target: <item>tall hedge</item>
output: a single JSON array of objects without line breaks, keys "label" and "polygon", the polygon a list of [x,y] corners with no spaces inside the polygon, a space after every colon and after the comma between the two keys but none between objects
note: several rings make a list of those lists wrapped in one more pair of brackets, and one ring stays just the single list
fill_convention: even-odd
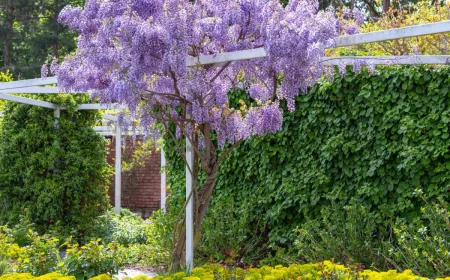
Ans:
[{"label": "tall hedge", "polygon": [[[221,166],[211,208],[209,225],[216,225],[223,222],[224,217],[216,213],[228,212],[232,203],[236,220],[246,214],[247,228],[253,228],[257,225],[264,225],[263,231],[268,234],[270,241],[278,243],[289,243],[293,240],[295,227],[308,219],[317,217],[322,208],[333,203],[342,206],[357,202],[368,208],[381,225],[388,224],[396,217],[412,218],[418,215],[423,202],[413,194],[415,189],[422,189],[431,200],[437,197],[449,198],[450,176],[449,124],[450,120],[450,69],[446,67],[432,68],[410,67],[384,67],[371,76],[367,71],[357,74],[350,72],[344,77],[337,76],[333,82],[323,81],[316,84],[309,93],[298,97],[295,112],[286,112],[282,131],[274,135],[253,138],[241,144]],[[175,208],[183,198],[184,174],[183,163],[173,152],[169,157],[171,171],[169,177],[173,199],[179,202],[171,204]]]},{"label": "tall hedge", "polygon": [[106,209],[108,202],[107,190],[110,172],[110,168],[106,161],[105,139],[94,131],[92,127],[101,117],[98,111],[75,111],[76,103],[89,103],[90,97],[85,95],[77,96],[55,95],[49,96],[32,97],[66,106],[67,110],[62,110],[58,128],[54,126],[55,121],[53,110],[39,107],[14,103],[7,103],[4,110],[4,116],[0,123],[0,223],[16,224],[20,221],[20,217],[24,216],[43,231],[50,229],[56,230],[66,234],[81,234],[92,225],[92,220]]}]

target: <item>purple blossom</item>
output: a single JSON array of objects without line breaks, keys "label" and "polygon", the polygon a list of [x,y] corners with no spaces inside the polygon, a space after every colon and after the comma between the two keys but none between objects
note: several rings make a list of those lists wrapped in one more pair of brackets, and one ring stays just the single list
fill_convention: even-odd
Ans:
[{"label": "purple blossom", "polygon": [[357,26],[353,24],[349,23],[351,24],[347,25],[344,31],[347,35],[351,35],[358,34],[359,32],[359,30]]},{"label": "purple blossom", "polygon": [[343,60],[341,60],[340,62],[339,60],[338,67],[339,73],[341,77],[345,76],[346,74],[346,66],[347,66]]},{"label": "purple blossom", "polygon": [[358,26],[360,26],[365,22],[366,16],[363,11],[360,10],[356,8],[355,7],[352,11],[353,16]]},{"label": "purple blossom", "polygon": [[47,63],[46,63],[42,65],[41,70],[41,77],[44,79],[48,77],[48,67]]},{"label": "purple blossom", "polygon": [[53,75],[57,75],[58,73],[59,67],[58,60],[56,59],[54,59],[51,64],[50,67],[50,73]]},{"label": "purple blossom", "polygon": [[269,100],[271,97],[269,91],[266,86],[259,84],[255,84],[250,86],[249,91],[250,96],[254,99],[256,99],[260,100],[264,102]]},{"label": "purple blossom", "polygon": [[343,8],[342,12],[344,17],[349,18],[351,18],[353,16],[352,12],[349,8],[345,7],[346,8]]},{"label": "purple blossom", "polygon": [[267,133],[275,133],[282,129],[283,113],[278,102],[275,102],[267,106],[263,107],[263,112],[262,121],[264,125],[264,131]]},{"label": "purple blossom", "polygon": [[132,0],[131,9],[137,13],[140,16],[145,19],[146,19],[151,16],[155,16],[162,12],[163,6],[163,1],[161,0]]},{"label": "purple blossom", "polygon": [[59,23],[67,25],[70,29],[74,30],[78,28],[79,28],[79,19],[82,12],[82,9],[79,7],[73,7],[69,5],[62,9],[58,17],[58,19]]},{"label": "purple blossom", "polygon": [[[252,136],[278,132],[282,126],[283,115],[277,100],[286,100],[290,111],[295,110],[295,98],[301,89],[305,93],[323,74],[324,69],[321,60],[327,47],[332,46],[338,33],[339,23],[332,10],[318,11],[318,1],[292,0],[284,8],[278,0],[206,0],[198,1],[176,0],[87,0],[84,8],[65,7],[58,18],[60,22],[79,32],[77,53],[67,57],[59,67],[51,66],[52,73],[57,72],[60,89],[67,91],[81,91],[92,90],[101,102],[119,102],[128,106],[131,114],[139,118],[141,124],[148,130],[154,122],[166,124],[171,123],[177,127],[176,133],[179,138],[183,133],[199,140],[199,146],[203,146],[205,124],[217,133],[217,148]],[[186,60],[191,57],[257,48],[263,46],[269,57],[242,61],[237,61],[223,68],[206,66],[186,67]],[[252,107],[241,110],[235,110],[229,107],[229,91],[242,81],[251,97],[258,100]]]}]

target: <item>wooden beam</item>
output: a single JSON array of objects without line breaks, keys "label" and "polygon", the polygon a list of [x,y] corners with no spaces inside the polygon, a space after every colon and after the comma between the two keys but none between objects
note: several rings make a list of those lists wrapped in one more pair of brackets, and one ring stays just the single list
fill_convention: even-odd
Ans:
[{"label": "wooden beam", "polygon": [[444,21],[442,22],[425,24],[393,29],[380,31],[371,32],[340,37],[336,38],[336,43],[335,47],[340,47],[356,45],[368,43],[378,42],[412,37],[419,36],[441,33],[450,31],[450,21]]},{"label": "wooden beam", "polygon": [[[367,33],[345,36],[336,38],[336,43],[335,47],[340,47],[356,45],[367,43],[391,40],[426,35],[446,32],[450,32],[450,21],[445,21],[443,22],[425,24],[388,30],[371,32]],[[186,64],[189,68],[196,65],[205,65],[218,64],[235,61],[267,57],[267,54],[263,47],[254,49],[209,55],[197,57],[191,57],[187,59]]]},{"label": "wooden beam", "polygon": [[44,79],[40,78],[36,79],[32,79],[17,81],[0,83],[0,90],[7,89],[19,88],[28,87],[38,86],[47,85],[57,84],[57,78],[55,77],[49,77]]},{"label": "wooden beam", "polygon": [[117,104],[81,104],[76,108],[79,110],[109,110],[107,109],[116,110],[120,110],[128,108],[126,107],[128,106]]},{"label": "wooden beam", "polygon": [[113,116],[108,114],[103,114],[103,119],[116,122],[118,121],[118,117],[117,116]]},{"label": "wooden beam", "polygon": [[4,89],[0,89],[0,93],[9,93],[28,94],[42,94],[46,93],[51,94],[59,94],[59,88],[57,87],[49,87],[37,86],[35,87],[26,87],[18,88]]},{"label": "wooden beam", "polygon": [[410,56],[356,56],[334,57],[323,57],[322,61],[324,65],[338,65],[341,63],[348,65],[353,65],[357,61],[363,61],[368,64],[381,65],[405,65],[436,64],[443,65],[450,64],[450,55],[412,55]]},{"label": "wooden beam", "polygon": [[27,98],[23,97],[0,93],[0,99],[25,104],[37,106],[52,109],[57,109],[58,105],[56,104],[44,101]]},{"label": "wooden beam", "polygon": [[245,50],[232,52],[213,54],[215,55],[209,55],[197,57],[189,57],[186,61],[186,66],[191,67],[197,65],[202,65],[217,64],[241,60],[246,60],[258,58],[263,58],[268,56],[263,48],[257,48],[255,49]]}]

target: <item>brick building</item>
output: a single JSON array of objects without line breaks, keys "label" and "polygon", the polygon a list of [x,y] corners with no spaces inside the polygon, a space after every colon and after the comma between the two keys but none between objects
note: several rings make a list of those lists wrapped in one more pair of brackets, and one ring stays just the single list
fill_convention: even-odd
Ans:
[{"label": "brick building", "polygon": [[[160,208],[161,198],[161,153],[153,149],[150,155],[145,156],[141,164],[135,165],[130,171],[122,172],[122,197],[121,207],[129,209],[145,218],[149,217],[152,212]],[[122,161],[128,161],[131,157],[134,150],[142,144],[142,137],[137,136],[133,144],[132,136],[128,136],[122,149]],[[115,137],[108,137],[110,141],[107,146],[108,155],[107,160],[110,165],[114,167],[115,159]],[[109,190],[110,202],[114,206],[114,176],[112,176]]]}]

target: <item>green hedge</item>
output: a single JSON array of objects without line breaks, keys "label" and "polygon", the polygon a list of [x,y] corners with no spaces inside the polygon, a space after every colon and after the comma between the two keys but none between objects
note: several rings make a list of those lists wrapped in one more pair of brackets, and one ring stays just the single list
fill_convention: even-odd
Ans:
[{"label": "green hedge", "polygon": [[99,111],[75,111],[77,103],[88,103],[91,98],[87,95],[70,96],[66,95],[54,95],[50,96],[36,96],[32,97],[62,105],[67,109],[62,111],[59,121],[59,128],[55,129],[54,110],[39,107],[14,103],[7,103],[4,109],[4,116],[0,123],[0,223],[13,225],[19,223],[23,216],[30,222],[35,224],[40,231],[45,231],[49,229],[57,230],[60,234],[80,234],[92,227],[94,218],[105,211],[108,204],[107,190],[109,183],[110,168],[106,161],[105,138],[96,133],[92,128],[101,117]]},{"label": "green hedge", "polygon": [[[449,198],[450,173],[449,128],[450,116],[449,97],[450,81],[450,68],[396,67],[384,67],[371,76],[366,70],[359,74],[349,73],[344,77],[336,76],[334,82],[323,81],[316,84],[309,93],[298,97],[294,114],[286,112],[282,131],[276,134],[253,138],[240,145],[221,166],[207,224],[216,226],[227,221],[216,213],[227,212],[233,204],[233,213],[230,218],[240,219],[246,214],[244,229],[248,234],[266,235],[270,241],[280,244],[291,243],[295,236],[294,229],[307,219],[318,217],[323,207],[332,204],[344,206],[353,203],[364,205],[381,225],[389,224],[396,217],[412,218],[419,215],[423,201],[414,195],[414,190],[420,188],[431,201],[438,197]],[[177,208],[184,195],[184,175],[183,162],[173,153],[168,153],[171,172],[169,178],[173,198],[172,207]]]}]

